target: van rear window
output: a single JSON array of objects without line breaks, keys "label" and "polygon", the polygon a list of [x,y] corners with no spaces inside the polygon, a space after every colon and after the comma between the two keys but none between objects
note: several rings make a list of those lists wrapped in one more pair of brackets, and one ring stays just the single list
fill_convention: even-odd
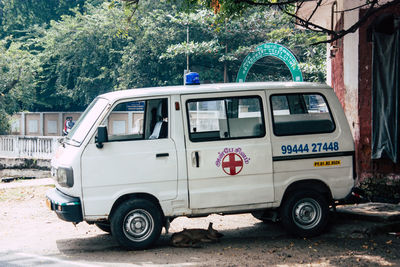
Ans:
[{"label": "van rear window", "polygon": [[273,120],[273,128],[274,134],[278,136],[311,134],[328,133],[335,131],[335,124],[332,118],[326,99],[321,94],[280,94],[278,95],[272,95],[270,99],[272,108]]}]

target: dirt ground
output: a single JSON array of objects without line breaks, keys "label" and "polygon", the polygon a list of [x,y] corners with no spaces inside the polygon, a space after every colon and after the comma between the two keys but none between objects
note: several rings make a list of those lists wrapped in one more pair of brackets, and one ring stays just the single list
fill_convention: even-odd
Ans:
[{"label": "dirt ground", "polygon": [[[102,231],[95,226],[82,223],[75,225],[59,220],[54,213],[48,210],[45,204],[45,193],[51,186],[32,186],[28,187],[6,188],[0,189],[0,266],[147,266],[312,266],[400,266],[400,238],[387,233],[394,230],[385,225],[336,217],[332,220],[330,228],[325,234],[313,239],[301,239],[290,236],[277,224],[265,224],[248,214],[224,216],[216,215],[196,219],[178,218],[172,222],[169,235],[164,233],[154,248],[143,251],[127,251],[120,248],[112,236]],[[207,228],[209,222],[213,222],[216,229],[225,235],[219,243],[205,244],[200,248],[177,248],[169,246],[169,239],[172,233],[187,228]],[[382,229],[371,234],[368,229]]]}]

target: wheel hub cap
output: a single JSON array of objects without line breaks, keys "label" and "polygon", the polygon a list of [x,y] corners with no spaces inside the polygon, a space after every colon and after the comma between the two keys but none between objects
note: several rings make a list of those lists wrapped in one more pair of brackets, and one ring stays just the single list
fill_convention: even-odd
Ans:
[{"label": "wheel hub cap", "polygon": [[132,241],[139,242],[144,240],[152,233],[154,226],[154,222],[152,216],[145,210],[138,209],[132,211],[127,214],[124,220],[124,232],[127,237]]},{"label": "wheel hub cap", "polygon": [[294,212],[293,216],[295,220],[294,220],[297,226],[304,229],[308,229],[312,228],[318,224],[321,219],[321,215],[322,213],[320,205],[313,199],[303,199],[296,203],[294,207],[293,212]]}]

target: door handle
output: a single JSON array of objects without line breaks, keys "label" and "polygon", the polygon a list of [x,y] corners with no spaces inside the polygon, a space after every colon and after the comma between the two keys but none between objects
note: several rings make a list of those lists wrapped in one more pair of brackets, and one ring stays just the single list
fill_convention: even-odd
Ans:
[{"label": "door handle", "polygon": [[199,168],[199,153],[197,150],[195,153],[195,158],[196,168]]},{"label": "door handle", "polygon": [[169,155],[169,153],[158,153],[160,154],[156,154],[156,158],[164,157],[168,157]]}]

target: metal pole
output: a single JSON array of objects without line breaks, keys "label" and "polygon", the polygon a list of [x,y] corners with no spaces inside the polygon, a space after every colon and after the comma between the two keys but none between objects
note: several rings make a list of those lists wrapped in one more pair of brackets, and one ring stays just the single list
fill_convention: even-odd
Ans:
[{"label": "metal pole", "polygon": [[[225,57],[224,65],[224,83],[227,83],[228,82],[227,69],[227,62]],[[226,58],[228,51],[228,49],[227,38],[225,38],[225,56]],[[225,35],[227,31],[227,19],[225,19]]]},{"label": "metal pole", "polygon": [[[225,59],[224,64],[224,83],[227,83],[228,82],[227,67],[227,62]],[[225,47],[225,55],[227,55],[228,51],[228,46],[226,42]]]},{"label": "metal pole", "polygon": [[[186,52],[187,60],[187,73],[189,73],[189,53],[187,48]],[[189,44],[189,26],[187,23],[187,47]]]}]

